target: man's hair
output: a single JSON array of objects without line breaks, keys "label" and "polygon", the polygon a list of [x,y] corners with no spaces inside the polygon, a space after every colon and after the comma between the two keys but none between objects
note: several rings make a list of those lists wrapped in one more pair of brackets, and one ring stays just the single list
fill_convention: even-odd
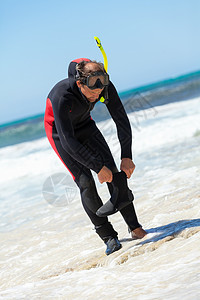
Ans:
[{"label": "man's hair", "polygon": [[86,66],[88,63],[92,63],[96,64],[97,69],[96,67],[95,73],[97,71],[101,71],[105,73],[107,72],[105,71],[103,63],[95,61],[96,60],[91,60],[93,61],[83,61],[79,62],[76,66],[76,70],[77,74],[76,79],[81,81],[82,83],[86,77],[93,74],[95,72],[91,70],[88,70],[86,67]]}]

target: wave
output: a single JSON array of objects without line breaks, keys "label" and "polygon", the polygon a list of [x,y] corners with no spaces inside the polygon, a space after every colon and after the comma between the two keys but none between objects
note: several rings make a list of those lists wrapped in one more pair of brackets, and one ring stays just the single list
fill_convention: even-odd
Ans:
[{"label": "wave", "polygon": [[45,136],[44,124],[43,120],[43,116],[40,115],[39,117],[34,117],[34,119],[30,118],[22,121],[16,122],[9,124],[4,125],[0,127],[0,148],[13,145],[24,142],[35,140]]}]

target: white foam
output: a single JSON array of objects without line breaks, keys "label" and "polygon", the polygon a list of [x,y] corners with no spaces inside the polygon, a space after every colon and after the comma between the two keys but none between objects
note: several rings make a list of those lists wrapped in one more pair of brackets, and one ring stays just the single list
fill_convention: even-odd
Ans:
[{"label": "white foam", "polygon": [[[105,246],[95,233],[91,224],[82,207],[78,193],[71,203],[63,207],[50,206],[42,196],[42,186],[47,177],[57,172],[66,173],[65,168],[51,149],[46,139],[38,140],[0,149],[1,187],[1,195],[0,208],[1,214],[0,277],[0,298],[5,299],[140,299],[182,299],[187,300],[200,298],[200,257],[199,240],[200,236],[199,201],[200,165],[200,136],[194,134],[199,130],[199,98],[193,100],[175,103],[156,108],[157,114],[150,110],[140,117],[140,122],[134,130],[135,118],[134,113],[130,114],[133,129],[134,143],[134,159],[136,163],[136,169],[129,183],[135,194],[135,206],[140,221],[149,234],[141,241],[130,241],[126,226],[120,214],[112,215],[110,219],[122,240],[123,248],[109,257],[104,256]],[[111,120],[99,124],[110,144],[116,160],[119,164],[120,153],[115,133],[115,126]],[[98,189],[103,199],[108,197],[106,184],[98,185]]]}]

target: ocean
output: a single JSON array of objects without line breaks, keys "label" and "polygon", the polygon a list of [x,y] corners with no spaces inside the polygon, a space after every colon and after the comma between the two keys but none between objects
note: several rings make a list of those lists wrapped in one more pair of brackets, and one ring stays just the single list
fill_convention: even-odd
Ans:
[{"label": "ocean", "polygon": [[[141,224],[148,233],[144,239],[135,241],[131,240],[125,223],[119,213],[110,216],[110,220],[117,231],[123,248],[109,256],[104,255],[105,246],[96,234],[82,207],[78,190],[70,175],[51,148],[45,136],[43,125],[43,114],[0,126],[0,166],[1,170],[0,217],[0,299],[63,299],[100,300],[104,299],[143,300],[169,299],[200,300],[200,146],[200,72],[190,74],[121,93],[121,98],[127,111],[133,131],[133,155],[136,169],[128,183],[135,196],[134,204]],[[104,105],[99,103],[92,115],[109,144],[117,165],[120,164],[120,150],[114,122],[110,119]],[[105,184],[98,184],[97,175],[93,173],[99,193],[104,202],[110,198]]]}]

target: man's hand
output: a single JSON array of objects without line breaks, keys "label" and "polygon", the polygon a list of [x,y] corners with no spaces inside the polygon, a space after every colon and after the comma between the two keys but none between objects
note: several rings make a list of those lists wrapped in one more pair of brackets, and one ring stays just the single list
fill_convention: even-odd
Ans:
[{"label": "man's hand", "polygon": [[99,181],[101,184],[105,182],[112,182],[113,178],[111,170],[109,169],[105,166],[100,170],[99,174],[98,172],[98,177]]},{"label": "man's hand", "polygon": [[130,178],[135,168],[135,164],[133,162],[130,158],[122,158],[120,169],[120,170],[125,172],[127,176],[127,178]]}]

